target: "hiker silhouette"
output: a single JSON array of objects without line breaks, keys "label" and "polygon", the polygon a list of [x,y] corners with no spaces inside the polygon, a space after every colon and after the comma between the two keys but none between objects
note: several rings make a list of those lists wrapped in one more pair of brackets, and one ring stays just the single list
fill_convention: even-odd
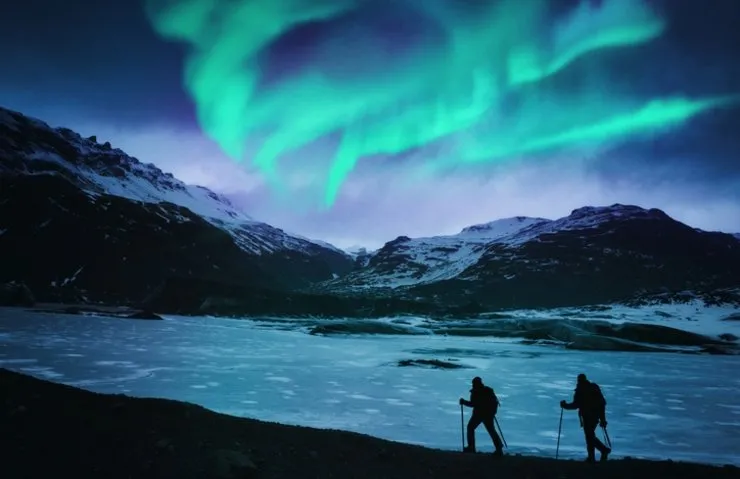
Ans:
[{"label": "hiker silhouette", "polygon": [[573,400],[570,404],[564,400],[560,402],[561,408],[568,410],[578,409],[582,427],[583,426],[588,456],[586,460],[589,462],[595,462],[595,449],[598,449],[600,453],[600,460],[605,461],[612,450],[602,443],[596,436],[595,430],[598,424],[605,428],[607,424],[606,417],[606,401],[599,386],[595,383],[588,380],[585,374],[582,373],[577,376],[577,385],[574,394]]},{"label": "hiker silhouette", "polygon": [[495,447],[494,454],[498,456],[503,455],[503,446],[502,441],[495,429],[494,424],[494,419],[498,409],[499,401],[492,388],[485,385],[480,377],[475,377],[472,381],[472,388],[470,391],[470,401],[460,398],[459,403],[463,406],[472,407],[473,411],[467,426],[467,438],[468,446],[464,448],[464,452],[476,452],[475,441],[475,430],[482,423],[490,436]]}]

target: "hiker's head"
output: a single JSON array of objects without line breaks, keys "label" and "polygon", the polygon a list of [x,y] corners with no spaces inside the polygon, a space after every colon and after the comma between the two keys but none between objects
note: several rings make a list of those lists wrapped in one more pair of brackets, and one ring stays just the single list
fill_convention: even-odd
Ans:
[{"label": "hiker's head", "polygon": [[578,375],[577,380],[577,384],[584,384],[588,382],[587,378],[585,374],[582,373]]},{"label": "hiker's head", "polygon": [[479,377],[475,377],[472,381],[472,387],[475,388],[479,388],[483,386],[483,383],[481,378]]}]

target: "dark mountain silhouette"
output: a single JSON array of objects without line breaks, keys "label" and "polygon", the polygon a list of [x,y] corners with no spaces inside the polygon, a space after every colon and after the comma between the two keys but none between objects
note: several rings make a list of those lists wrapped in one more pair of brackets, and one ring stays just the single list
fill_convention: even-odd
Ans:
[{"label": "dark mountain silhouette", "polygon": [[195,278],[272,288],[295,288],[347,272],[353,267],[353,258],[328,244],[293,235],[249,217],[224,198],[205,188],[186,185],[150,164],[144,164],[107,144],[99,144],[94,137],[85,139],[65,128],[51,128],[43,122],[0,108],[0,265],[0,283],[14,281],[27,284],[38,300],[125,302],[142,300],[169,278]]}]

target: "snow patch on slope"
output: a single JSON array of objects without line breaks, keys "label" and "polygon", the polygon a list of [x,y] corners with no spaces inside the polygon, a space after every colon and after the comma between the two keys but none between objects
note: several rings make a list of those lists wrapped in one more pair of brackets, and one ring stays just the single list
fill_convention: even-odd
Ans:
[{"label": "snow patch on slope", "polygon": [[531,310],[522,310],[506,311],[506,316],[518,319],[565,319],[591,321],[598,320],[616,324],[631,323],[661,325],[716,338],[720,335],[729,333],[740,337],[740,321],[724,320],[731,315],[740,313],[740,307],[734,306],[708,306],[701,299],[681,304],[662,304],[645,306],[603,305],[597,305],[593,307],[577,307]]},{"label": "snow patch on slope", "polygon": [[540,218],[534,218],[519,216],[518,217],[506,218],[482,224],[475,225],[464,228],[459,234],[450,237],[463,238],[467,240],[486,243],[499,239],[535,225],[550,224],[551,220]]},{"label": "snow patch on slope", "polygon": [[182,206],[201,216],[228,222],[258,223],[238,209],[227,199],[203,187],[187,185],[178,180],[168,176],[153,165],[140,163],[126,162],[127,158],[120,158],[120,164],[126,164],[126,169],[119,169],[116,176],[101,175],[97,169],[86,165],[75,165],[65,160],[55,153],[44,151],[37,151],[29,155],[30,160],[56,163],[67,169],[84,184],[86,191],[95,195],[107,194],[147,203],[156,203],[167,202]]}]

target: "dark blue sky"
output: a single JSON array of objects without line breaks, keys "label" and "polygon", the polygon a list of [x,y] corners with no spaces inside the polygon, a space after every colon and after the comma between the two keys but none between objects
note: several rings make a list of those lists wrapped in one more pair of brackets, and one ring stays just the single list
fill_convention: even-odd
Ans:
[{"label": "dark blue sky", "polygon": [[[123,122],[171,121],[194,124],[194,109],[181,84],[181,70],[184,59],[184,46],[163,41],[153,31],[147,20],[140,0],[26,0],[18,2],[5,2],[0,8],[0,54],[4,60],[0,79],[0,102],[24,105],[60,105],[97,116]],[[670,29],[653,49],[665,57],[655,61],[654,68],[645,70],[645,89],[659,92],[675,87],[685,89],[686,93],[736,90],[740,84],[740,35],[740,2],[733,0],[648,0],[668,15]],[[691,61],[691,69],[699,72],[695,81],[688,82],[676,75],[678,68],[665,68],[677,51],[682,54],[676,61],[684,65]],[[303,38],[300,32],[283,42],[290,48],[300,49]],[[553,4],[562,7],[577,4],[577,0],[552,0]],[[317,34],[307,27],[303,32],[308,41]],[[291,54],[282,46],[284,54]]]},{"label": "dark blue sky", "polygon": [[193,108],[181,86],[182,48],[178,45],[165,43],[159,39],[148,24],[139,1],[95,0],[28,0],[20,2],[4,3],[0,11],[0,54],[4,64],[3,73],[0,77],[0,102],[35,107],[46,104],[48,108],[63,107],[71,115],[77,113],[120,122],[146,122],[169,121],[194,123]]},{"label": "dark blue sky", "polygon": [[[198,181],[197,173],[188,177],[185,166],[161,155],[166,143],[126,137],[128,130],[168,129],[200,137],[193,104],[181,84],[185,46],[164,41],[155,34],[147,20],[141,2],[134,0],[26,0],[17,2],[3,2],[0,8],[0,104],[54,123],[87,130],[99,125],[103,132],[118,132],[112,143],[129,146],[142,160],[154,162],[192,181]],[[740,230],[740,125],[740,108],[717,110],[692,120],[691,126],[678,133],[626,145],[621,150],[620,161],[602,161],[592,166],[600,182],[628,182],[636,188],[645,188],[656,182],[674,189],[662,195],[667,205],[683,205],[677,198],[685,194],[706,205],[703,211],[683,215],[688,221],[708,215],[719,204],[736,204],[738,217],[707,222],[709,228]],[[668,92],[689,96],[740,93],[740,0],[651,0],[668,19],[668,33],[641,51],[642,61],[635,63],[635,57],[627,52],[612,52],[610,59],[617,71],[630,71],[630,79],[639,78],[638,88],[648,96]],[[241,191],[232,184],[224,188],[243,198],[251,214],[310,234],[330,237],[346,223],[343,217],[291,212],[267,199],[268,195],[259,188]],[[318,33],[309,28],[283,40],[281,54],[290,59],[292,45],[298,48]],[[434,233],[434,222],[429,220],[415,231],[399,231],[409,223],[408,218],[378,235]],[[339,206],[334,214],[350,215],[357,208],[372,208],[373,200],[369,197],[358,204]],[[554,11],[564,11],[578,3],[574,0],[553,0]],[[508,213],[509,209],[496,208],[474,217],[492,219]],[[371,234],[360,226],[353,237],[359,241]],[[536,208],[522,204],[520,214],[535,213]],[[444,233],[463,225],[438,226]],[[326,230],[310,228],[324,220]],[[219,187],[218,180],[205,181],[210,187]],[[596,195],[594,203],[614,196]],[[217,155],[210,146],[203,146],[208,155]],[[654,201],[648,198],[635,197],[633,202]],[[381,206],[377,206],[379,219],[385,217]],[[579,81],[566,75],[561,81]],[[660,172],[659,178],[649,174],[651,170]],[[558,210],[540,215],[557,215]],[[681,212],[667,211],[679,217]]]}]

